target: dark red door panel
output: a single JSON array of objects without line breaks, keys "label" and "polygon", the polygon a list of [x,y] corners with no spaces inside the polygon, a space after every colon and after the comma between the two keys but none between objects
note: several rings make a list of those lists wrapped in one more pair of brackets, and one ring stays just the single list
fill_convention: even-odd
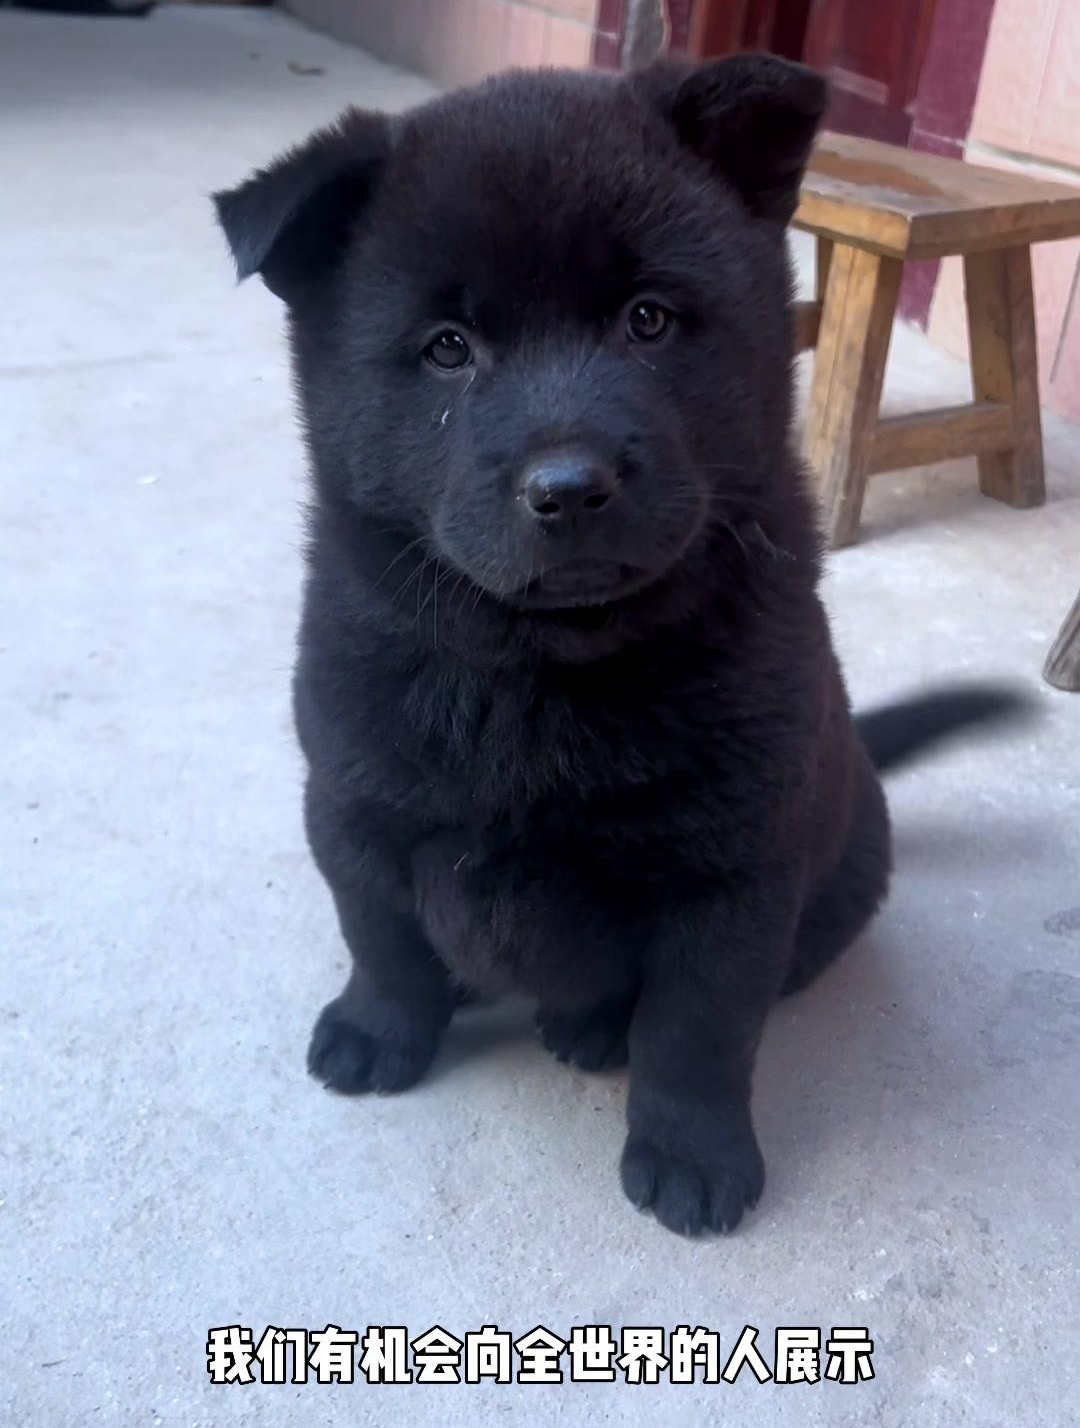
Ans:
[{"label": "dark red door panel", "polygon": [[907,142],[912,124],[912,112],[936,0],[812,0],[803,51],[804,60],[829,74],[833,89],[833,101],[827,121],[829,127],[903,144]]}]

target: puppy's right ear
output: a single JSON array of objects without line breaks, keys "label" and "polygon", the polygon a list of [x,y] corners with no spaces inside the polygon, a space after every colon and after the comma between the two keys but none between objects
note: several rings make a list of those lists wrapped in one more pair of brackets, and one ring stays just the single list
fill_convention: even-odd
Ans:
[{"label": "puppy's right ear", "polygon": [[754,216],[787,225],[797,208],[801,178],[829,98],[825,78],[811,68],[767,54],[743,53],[695,66],[666,58],[631,77],[631,81],[673,126],[682,141],[735,189]]},{"label": "puppy's right ear", "polygon": [[234,257],[240,280],[259,272],[269,289],[289,303],[310,281],[327,272],[342,256],[356,220],[371,196],[391,148],[390,122],[384,114],[348,109],[335,124],[316,133],[238,187],[212,196],[216,211]]}]

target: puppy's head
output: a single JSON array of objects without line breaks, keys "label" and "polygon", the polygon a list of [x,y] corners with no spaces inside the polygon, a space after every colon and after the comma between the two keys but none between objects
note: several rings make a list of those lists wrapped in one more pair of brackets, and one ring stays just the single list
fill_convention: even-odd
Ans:
[{"label": "puppy's head", "polygon": [[825,101],[824,82],[812,71],[766,56],[744,56],[696,68],[667,62],[630,77],[551,72],[512,73],[395,118],[355,110],[215,202],[242,278],[257,272],[288,306],[298,381],[320,498],[348,516],[360,542],[376,532],[456,570],[476,595],[527,616],[614,609],[683,580],[719,523],[765,507],[782,472],[788,415],[791,340],[783,230],[795,209],[800,178]]}]

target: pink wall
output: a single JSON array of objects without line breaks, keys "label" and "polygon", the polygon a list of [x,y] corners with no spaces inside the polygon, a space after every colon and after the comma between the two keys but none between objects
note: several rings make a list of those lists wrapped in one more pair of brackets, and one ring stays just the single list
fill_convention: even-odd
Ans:
[{"label": "pink wall", "polygon": [[593,63],[616,67],[625,0],[285,0],[289,8],[307,21],[364,47],[381,58],[421,71],[443,85],[469,83],[506,67],[543,65],[579,67]]},{"label": "pink wall", "polygon": [[[996,0],[965,153],[971,162],[1029,172],[1080,186],[1080,0]],[[1080,414],[1080,240],[1038,246],[1034,251],[1034,274],[1039,340],[1040,380],[1044,404],[1076,420]],[[934,294],[928,329],[930,336],[958,354],[966,354],[967,341],[959,260],[946,260]]]}]

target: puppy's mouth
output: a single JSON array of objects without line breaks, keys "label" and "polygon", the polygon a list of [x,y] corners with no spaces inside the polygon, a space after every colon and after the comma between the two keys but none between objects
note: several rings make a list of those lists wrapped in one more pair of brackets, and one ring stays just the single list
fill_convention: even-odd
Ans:
[{"label": "puppy's mouth", "polygon": [[617,561],[593,558],[574,558],[546,568],[511,598],[511,603],[521,608],[557,610],[608,605],[638,592],[657,578],[654,573]]}]

